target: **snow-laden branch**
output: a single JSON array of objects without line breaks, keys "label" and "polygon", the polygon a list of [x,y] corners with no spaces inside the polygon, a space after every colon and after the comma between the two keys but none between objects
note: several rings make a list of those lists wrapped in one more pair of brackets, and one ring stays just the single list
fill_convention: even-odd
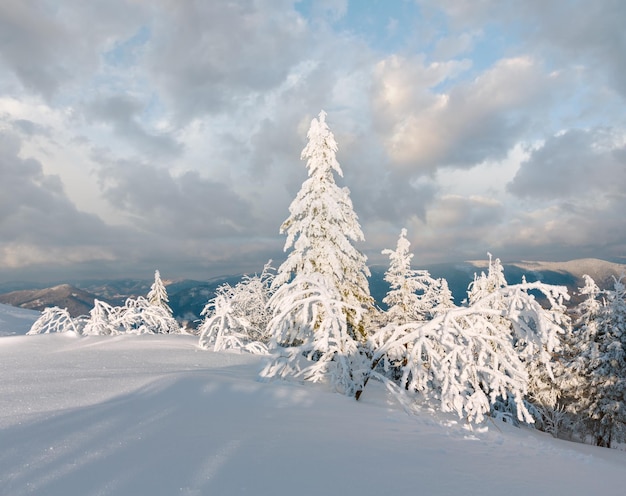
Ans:
[{"label": "snow-laden branch", "polygon": [[[529,387],[529,366],[542,367],[550,375],[551,353],[557,348],[564,318],[562,300],[568,298],[566,288],[536,283],[525,283],[497,288],[480,298],[475,298],[470,306],[454,308],[435,316],[431,321],[415,321],[400,325],[390,324],[373,334],[368,344],[372,352],[373,377],[395,370],[395,375],[401,388],[419,393],[425,400],[439,403],[441,410],[454,412],[470,421],[481,422],[498,397],[514,403],[518,421],[533,422],[532,417],[523,402]],[[553,306],[545,310],[528,291],[541,291]]]}]

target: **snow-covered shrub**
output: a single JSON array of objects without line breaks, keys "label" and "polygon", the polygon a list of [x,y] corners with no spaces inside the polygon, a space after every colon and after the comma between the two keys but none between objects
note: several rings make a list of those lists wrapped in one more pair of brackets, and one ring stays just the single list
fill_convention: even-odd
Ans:
[{"label": "snow-covered shrub", "polygon": [[72,332],[78,335],[81,335],[81,327],[79,321],[72,318],[67,310],[55,306],[44,309],[41,316],[34,322],[27,334],[28,335],[43,334],[61,332]]},{"label": "snow-covered shrub", "polygon": [[[372,354],[371,376],[376,377],[387,383],[394,392],[404,395],[405,390],[415,392],[425,401],[437,403],[443,412],[454,412],[470,421],[481,422],[497,402],[507,405],[507,409],[492,413],[512,416],[517,421],[532,423],[533,419],[524,398],[531,392],[531,376],[541,374],[551,376],[551,355],[559,344],[558,334],[562,331],[563,314],[562,299],[567,297],[566,288],[536,283],[524,283],[512,286],[497,284],[487,291],[488,284],[483,284],[480,295],[477,291],[469,306],[453,308],[434,316],[430,321],[415,321],[400,325],[391,324],[381,329],[372,336],[369,343]],[[553,306],[546,311],[529,291],[541,291]],[[389,374],[391,368],[399,369],[401,373]]]},{"label": "snow-covered shrub", "polygon": [[94,302],[94,306],[90,312],[90,315],[83,329],[83,335],[110,335],[119,334],[119,327],[116,322],[118,313],[116,308],[113,307],[105,302],[95,299]]},{"label": "snow-covered shrub", "polygon": [[140,334],[160,333],[167,334],[180,332],[180,327],[178,323],[163,306],[151,304],[146,298],[139,297],[135,299],[128,298],[123,307],[117,307],[113,309],[111,323],[125,333]]},{"label": "snow-covered shrub", "polygon": [[[527,409],[531,412],[539,427],[543,426],[544,417],[553,415],[547,411],[557,408],[560,394],[560,386],[554,374],[562,375],[561,363],[553,358],[561,349],[561,342],[570,324],[564,301],[569,300],[569,296],[565,287],[549,285],[539,282],[529,283],[523,278],[521,284],[509,286],[505,278],[503,268],[499,259],[494,259],[489,253],[489,264],[488,273],[476,276],[468,291],[469,306],[480,306],[501,311],[503,315],[488,317],[497,327],[510,332],[517,352],[524,363],[529,377],[528,392],[525,399]],[[517,417],[517,406],[509,401],[509,397],[499,397],[493,408],[493,414],[514,421]],[[544,302],[543,306],[534,298],[533,293],[541,295]]]},{"label": "snow-covered shrub", "polygon": [[230,349],[240,349],[254,353],[267,353],[267,344],[269,340],[268,325],[271,315],[267,305],[272,293],[271,288],[274,277],[270,263],[267,263],[261,275],[244,276],[243,280],[233,287],[227,283],[217,288],[215,297],[207,304],[201,314],[206,316],[199,328],[199,345],[204,348],[211,348],[215,351]]},{"label": "snow-covered shrub", "polygon": [[[307,276],[298,276],[292,281],[279,287],[268,303],[274,314],[269,325],[271,336],[269,347],[274,356],[260,374],[263,378],[283,377],[294,377],[314,382],[327,381],[338,391],[351,396],[363,387],[363,375],[367,367],[357,339],[350,330],[351,322],[358,324],[365,310],[360,306],[349,306],[333,286],[320,274],[311,274]],[[348,321],[348,314],[352,320]]]},{"label": "snow-covered shrub", "polygon": [[[443,412],[454,412],[470,421],[479,422],[491,411],[491,406],[499,396],[510,396],[518,407],[519,421],[532,421],[522,402],[527,390],[527,376],[524,365],[515,352],[511,340],[506,338],[486,317],[483,310],[467,308],[457,308],[426,322],[414,322],[380,330],[372,339],[375,348],[374,361],[380,360],[385,355],[388,361],[400,363],[401,375],[399,386],[405,390],[418,392],[423,400],[436,403]],[[373,370],[372,374],[386,381],[380,372]]]}]

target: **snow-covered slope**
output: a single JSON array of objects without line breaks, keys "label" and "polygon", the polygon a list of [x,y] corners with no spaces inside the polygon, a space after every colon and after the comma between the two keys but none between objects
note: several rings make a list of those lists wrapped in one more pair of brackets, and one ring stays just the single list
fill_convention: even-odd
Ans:
[{"label": "snow-covered slope", "polygon": [[370,384],[360,402],[328,391],[324,386],[258,382],[257,375],[262,359],[251,355],[221,354],[197,350],[195,336],[158,336],[78,337],[54,335],[0,337],[0,494],[13,496],[36,495],[136,495],[140,496],[205,495],[434,495],[623,494],[626,453],[556,440],[544,434],[493,422],[473,431],[448,419],[431,415],[410,416],[389,399],[380,384]]},{"label": "snow-covered slope", "polygon": [[0,303],[0,336],[4,336],[20,334],[26,334],[37,318],[41,315],[39,311],[24,309]]}]

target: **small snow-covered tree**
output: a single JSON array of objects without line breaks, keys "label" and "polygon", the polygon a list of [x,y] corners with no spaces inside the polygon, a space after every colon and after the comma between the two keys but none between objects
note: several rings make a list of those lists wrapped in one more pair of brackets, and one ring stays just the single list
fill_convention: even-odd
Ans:
[{"label": "small snow-covered tree", "polygon": [[363,379],[367,366],[359,342],[350,331],[349,315],[357,325],[365,310],[361,305],[349,306],[335,288],[328,285],[326,280],[322,275],[313,273],[308,275],[297,275],[294,280],[279,287],[271,298],[269,305],[273,310],[273,317],[269,324],[272,337],[269,344],[270,349],[273,353],[272,359],[261,372],[261,376],[266,378],[283,377],[299,377],[312,382],[328,381],[336,391],[352,396],[363,387]]},{"label": "small snow-covered tree", "polygon": [[599,357],[598,327],[600,317],[604,304],[602,297],[602,292],[593,279],[586,273],[583,277],[584,285],[577,293],[585,298],[573,309],[574,319],[571,330],[566,336],[564,342],[564,348],[561,359],[563,363],[563,373],[561,377],[561,388],[567,413],[573,415],[572,428],[575,436],[584,439],[590,429],[588,418],[582,413],[591,403],[590,378],[592,372],[591,357]]},{"label": "small snow-covered tree", "polygon": [[444,313],[455,307],[454,298],[447,281],[445,278],[436,279],[436,283],[433,288],[432,299],[433,304],[431,311],[431,317]]},{"label": "small snow-covered tree", "polygon": [[[525,405],[532,411],[536,420],[540,420],[557,406],[559,388],[555,381],[553,366],[559,366],[551,357],[561,347],[560,336],[569,323],[563,301],[570,298],[564,287],[548,285],[540,282],[528,283],[523,279],[521,284],[509,286],[504,275],[504,269],[499,259],[493,259],[489,252],[488,272],[475,277],[468,291],[469,306],[478,306],[496,310],[496,314],[488,317],[495,329],[512,336],[516,352],[525,365],[529,379],[526,400],[531,401]],[[505,395],[494,406],[494,414],[510,418],[514,416],[517,405],[511,403]],[[549,306],[546,310],[538,303],[531,292],[541,293]]]},{"label": "small snow-covered tree", "polygon": [[[370,295],[367,278],[370,274],[366,264],[366,257],[353,246],[353,242],[361,242],[364,238],[347,189],[338,187],[333,174],[344,175],[336,158],[337,143],[325,120],[326,114],[323,110],[317,119],[313,119],[307,135],[309,141],[302,152],[301,158],[307,161],[308,176],[289,208],[290,215],[282,225],[280,231],[287,234],[285,250],[292,248],[284,263],[279,267],[273,286],[275,290],[300,276],[299,280],[308,280],[309,276],[316,274],[322,277],[315,279],[342,301],[349,331],[355,338],[364,341],[367,333],[362,310],[369,311],[373,309],[373,300]],[[288,288],[299,294],[302,289],[291,283]],[[280,291],[283,297],[290,298],[284,291]]]},{"label": "small snow-covered tree", "polygon": [[[395,250],[385,249],[382,253],[388,255],[390,259],[390,265],[385,274],[385,280],[391,287],[382,302],[389,306],[386,315],[388,324],[395,326],[429,320],[444,309],[449,309],[451,304],[451,294],[445,281],[433,279],[427,271],[411,269],[411,261],[414,255],[409,251],[410,243],[407,238],[407,230],[402,228]],[[384,356],[382,366],[395,378],[399,378],[402,374],[398,370],[407,363],[406,352],[398,353],[393,350]],[[406,327],[408,333],[412,327]],[[408,342],[405,347],[409,347]]]},{"label": "small snow-covered tree", "polygon": [[205,318],[199,329],[200,336],[199,341],[200,346],[204,348],[212,347],[214,351],[229,349],[241,349],[254,353],[266,353],[269,336],[268,325],[271,315],[267,304],[272,293],[271,288],[274,276],[270,262],[265,266],[263,271],[260,275],[250,276],[244,276],[243,280],[233,287],[226,283],[218,288],[215,296],[206,306],[202,312]]},{"label": "small snow-covered tree", "polygon": [[390,260],[389,267],[385,273],[384,280],[389,284],[390,288],[383,301],[388,307],[387,314],[389,320],[394,323],[400,324],[416,320],[423,320],[422,315],[423,306],[421,298],[428,289],[428,284],[425,280],[425,271],[418,271],[411,268],[411,261],[414,255],[409,251],[410,247],[406,229],[402,229],[395,250],[387,249],[382,251],[382,255],[388,255]]},{"label": "small snow-covered tree", "polygon": [[117,307],[110,319],[112,324],[121,328],[125,333],[140,334],[163,333],[165,334],[180,332],[180,327],[175,319],[161,306],[152,305],[146,298],[139,297],[135,299],[128,298],[123,307]]},{"label": "small snow-covered tree", "polygon": [[573,398],[570,408],[583,417],[581,421],[594,438],[596,445],[610,447],[614,441],[623,442],[626,438],[626,291],[623,278],[614,279],[613,289],[600,291],[590,277],[585,277],[586,285],[580,292],[587,295],[587,299],[580,304],[577,310],[579,315],[574,332],[575,337],[571,346],[573,358],[569,366],[575,370],[579,383],[573,383],[570,388]]},{"label": "small snow-covered tree", "polygon": [[[403,363],[400,378],[396,386],[390,388],[404,402],[408,401],[403,390],[419,393],[420,400],[437,405],[443,412],[452,412],[472,422],[481,422],[490,411],[497,398],[501,396],[510,396],[518,407],[517,412],[519,421],[533,421],[523,402],[528,380],[524,365],[515,352],[511,340],[504,337],[487,317],[493,315],[491,311],[475,308],[456,308],[427,321],[418,321],[382,329],[372,337],[376,351],[373,361],[380,361],[386,354]],[[391,386],[389,378],[384,372],[373,369],[371,374]]]},{"label": "small snow-covered tree", "polygon": [[72,318],[67,310],[55,306],[53,307],[49,307],[44,309],[41,315],[33,324],[27,334],[30,335],[62,332],[72,332],[76,334],[81,334],[81,330],[75,319]]},{"label": "small snow-covered tree", "polygon": [[390,265],[385,274],[385,281],[389,283],[390,289],[382,301],[388,306],[387,315],[389,321],[398,324],[414,321],[430,320],[438,313],[454,307],[452,294],[445,279],[434,279],[427,270],[417,270],[411,268],[411,262],[414,255],[409,251],[410,243],[407,238],[407,229],[402,229],[395,250],[386,249],[381,252],[390,257]]},{"label": "small snow-covered tree", "polygon": [[173,314],[172,310],[169,305],[169,300],[166,288],[160,276],[159,270],[155,270],[154,281],[148,294],[147,299],[151,305],[162,307],[171,317]]},{"label": "small snow-covered tree", "polygon": [[[473,283],[471,283],[468,292],[468,300],[470,306],[476,301],[491,295],[501,288],[507,286],[507,282],[504,275],[504,270],[501,261],[497,258],[494,260],[491,253],[488,253],[489,260],[488,263],[488,271],[486,275],[483,271],[480,275],[475,274]],[[492,304],[498,303],[495,300]]]},{"label": "small snow-covered tree", "polygon": [[[502,414],[518,421],[534,422],[524,398],[531,392],[532,376],[540,369],[551,375],[551,355],[558,346],[563,314],[562,299],[567,297],[567,288],[527,282],[509,287],[498,281],[490,292],[488,276],[475,278],[481,283],[481,292],[476,292],[469,306],[452,308],[435,314],[430,321],[413,321],[401,325],[391,324],[379,330],[370,338],[370,347],[373,351],[371,371],[365,382],[372,376],[396,386],[391,388],[402,398],[405,390],[417,392],[424,401],[439,403],[441,410],[455,412],[471,421],[479,422],[492,411],[495,404],[506,400],[508,411]],[[545,310],[530,292],[541,292],[552,306]],[[401,364],[399,373],[389,374],[388,363]],[[496,267],[492,272],[495,280],[499,271]]]},{"label": "small snow-covered tree", "polygon": [[108,335],[119,334],[119,329],[115,324],[111,322],[111,316],[116,314],[115,308],[103,301],[96,299],[94,301],[94,306],[90,312],[90,316],[86,322],[83,331],[83,335]]}]

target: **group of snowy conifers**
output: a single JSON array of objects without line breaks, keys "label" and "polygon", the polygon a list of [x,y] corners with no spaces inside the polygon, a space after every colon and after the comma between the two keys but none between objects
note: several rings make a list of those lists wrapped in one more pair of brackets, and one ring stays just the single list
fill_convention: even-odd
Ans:
[{"label": "group of snowy conifers", "polygon": [[35,322],[27,334],[37,334],[55,332],[73,332],[80,335],[115,335],[123,333],[145,334],[154,333],[175,333],[180,332],[180,325],[172,315],[172,311],[168,304],[167,292],[157,269],[155,273],[155,280],[147,297],[128,298],[123,306],[117,307],[96,299],[89,315],[84,317],[72,318],[67,310],[56,307],[46,308],[39,319]]},{"label": "group of snowy conifers", "polygon": [[[617,280],[613,291],[600,291],[589,277],[582,292],[588,299],[577,308],[573,323],[563,303],[569,299],[566,288],[536,282],[507,285],[500,260],[489,258],[489,271],[476,276],[461,307],[455,304],[445,279],[433,279],[426,271],[414,270],[406,230],[402,230],[395,250],[384,250],[391,260],[384,279],[389,283],[385,312],[377,308],[369,290],[366,257],[352,245],[364,238],[347,189],[336,186],[334,174],[343,175],[336,157],[337,145],[322,113],[312,121],[302,159],[307,162],[308,178],[290,206],[290,215],[280,228],[286,235],[287,260],[275,271],[268,263],[260,275],[246,276],[236,285],[223,284],[204,310],[199,330],[201,347],[217,351],[233,349],[270,355],[261,373],[263,378],[288,377],[327,382],[338,391],[359,398],[371,378],[382,382],[408,409],[430,404],[472,422],[482,422],[486,416],[496,416],[515,422],[533,423],[556,435],[559,428],[582,439],[591,434],[595,443],[607,446],[623,437],[626,423],[626,307],[623,283]],[[59,309],[49,309],[33,327],[31,334],[53,330],[55,325],[66,328],[70,321],[79,334],[114,334],[122,332],[176,332],[180,330],[167,305],[167,294],[157,272],[148,298],[129,299],[124,307],[111,307],[97,300],[89,318],[77,323]],[[541,295],[542,304],[533,296]]]}]

